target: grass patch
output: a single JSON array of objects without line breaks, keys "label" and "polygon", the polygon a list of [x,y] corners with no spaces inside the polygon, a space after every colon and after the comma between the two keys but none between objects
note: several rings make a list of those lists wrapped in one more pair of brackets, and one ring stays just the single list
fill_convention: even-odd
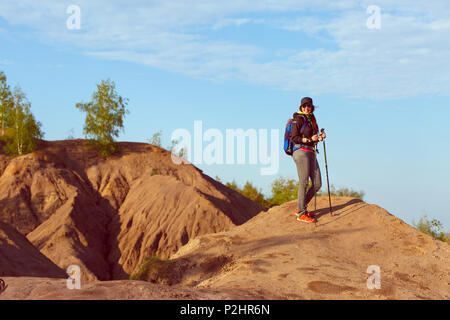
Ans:
[{"label": "grass patch", "polygon": [[178,273],[175,268],[174,262],[168,259],[163,259],[156,255],[149,257],[145,257],[136,268],[134,272],[130,276],[130,280],[139,280],[162,284],[171,285],[176,283],[179,281],[179,277]]}]

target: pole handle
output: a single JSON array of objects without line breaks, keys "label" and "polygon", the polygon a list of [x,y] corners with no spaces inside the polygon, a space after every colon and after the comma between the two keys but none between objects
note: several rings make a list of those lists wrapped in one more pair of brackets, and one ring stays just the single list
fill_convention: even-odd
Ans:
[{"label": "pole handle", "polygon": [[[320,131],[321,134],[324,133],[325,129],[323,127]],[[324,140],[325,139],[322,140],[325,144]]]}]

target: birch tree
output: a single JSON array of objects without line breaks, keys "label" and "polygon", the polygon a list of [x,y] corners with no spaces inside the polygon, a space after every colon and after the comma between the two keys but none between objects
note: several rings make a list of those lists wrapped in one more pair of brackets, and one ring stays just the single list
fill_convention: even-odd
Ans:
[{"label": "birch tree", "polygon": [[5,152],[11,155],[22,155],[34,151],[36,148],[36,139],[40,139],[44,136],[41,130],[41,122],[36,121],[31,111],[31,104],[27,99],[25,94],[19,86],[16,86],[13,93],[13,106],[9,115],[8,121],[10,133],[3,138],[6,142],[4,149]]},{"label": "birch tree", "polygon": [[0,136],[4,136],[6,128],[9,126],[10,117],[10,113],[13,107],[13,101],[12,94],[8,85],[6,75],[0,70]]},{"label": "birch tree", "polygon": [[128,111],[126,108],[128,99],[122,97],[117,93],[115,83],[109,79],[101,81],[97,86],[97,90],[93,93],[91,102],[85,103],[77,103],[75,107],[86,113],[85,122],[83,132],[87,138],[97,146],[100,153],[104,156],[108,156],[116,151],[116,145],[115,140],[119,135],[120,130],[123,130],[123,122],[125,115]]}]

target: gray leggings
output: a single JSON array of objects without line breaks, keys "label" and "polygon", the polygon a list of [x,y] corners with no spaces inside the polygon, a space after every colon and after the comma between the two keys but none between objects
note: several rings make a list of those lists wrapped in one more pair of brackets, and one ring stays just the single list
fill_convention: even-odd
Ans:
[{"label": "gray leggings", "polygon": [[[299,212],[305,211],[308,204],[314,196],[315,194],[322,186],[320,169],[316,157],[314,153],[297,149],[293,154],[293,158],[297,168],[299,180],[298,201],[298,208]],[[307,191],[308,181],[310,177],[312,183],[311,187]]]}]

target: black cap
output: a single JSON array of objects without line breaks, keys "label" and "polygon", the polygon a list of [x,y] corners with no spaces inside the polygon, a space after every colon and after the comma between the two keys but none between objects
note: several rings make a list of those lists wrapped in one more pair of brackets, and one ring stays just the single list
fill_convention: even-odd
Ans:
[{"label": "black cap", "polygon": [[313,100],[309,97],[305,97],[301,99],[301,102],[300,107],[306,104],[308,104],[312,106],[313,106]]}]

